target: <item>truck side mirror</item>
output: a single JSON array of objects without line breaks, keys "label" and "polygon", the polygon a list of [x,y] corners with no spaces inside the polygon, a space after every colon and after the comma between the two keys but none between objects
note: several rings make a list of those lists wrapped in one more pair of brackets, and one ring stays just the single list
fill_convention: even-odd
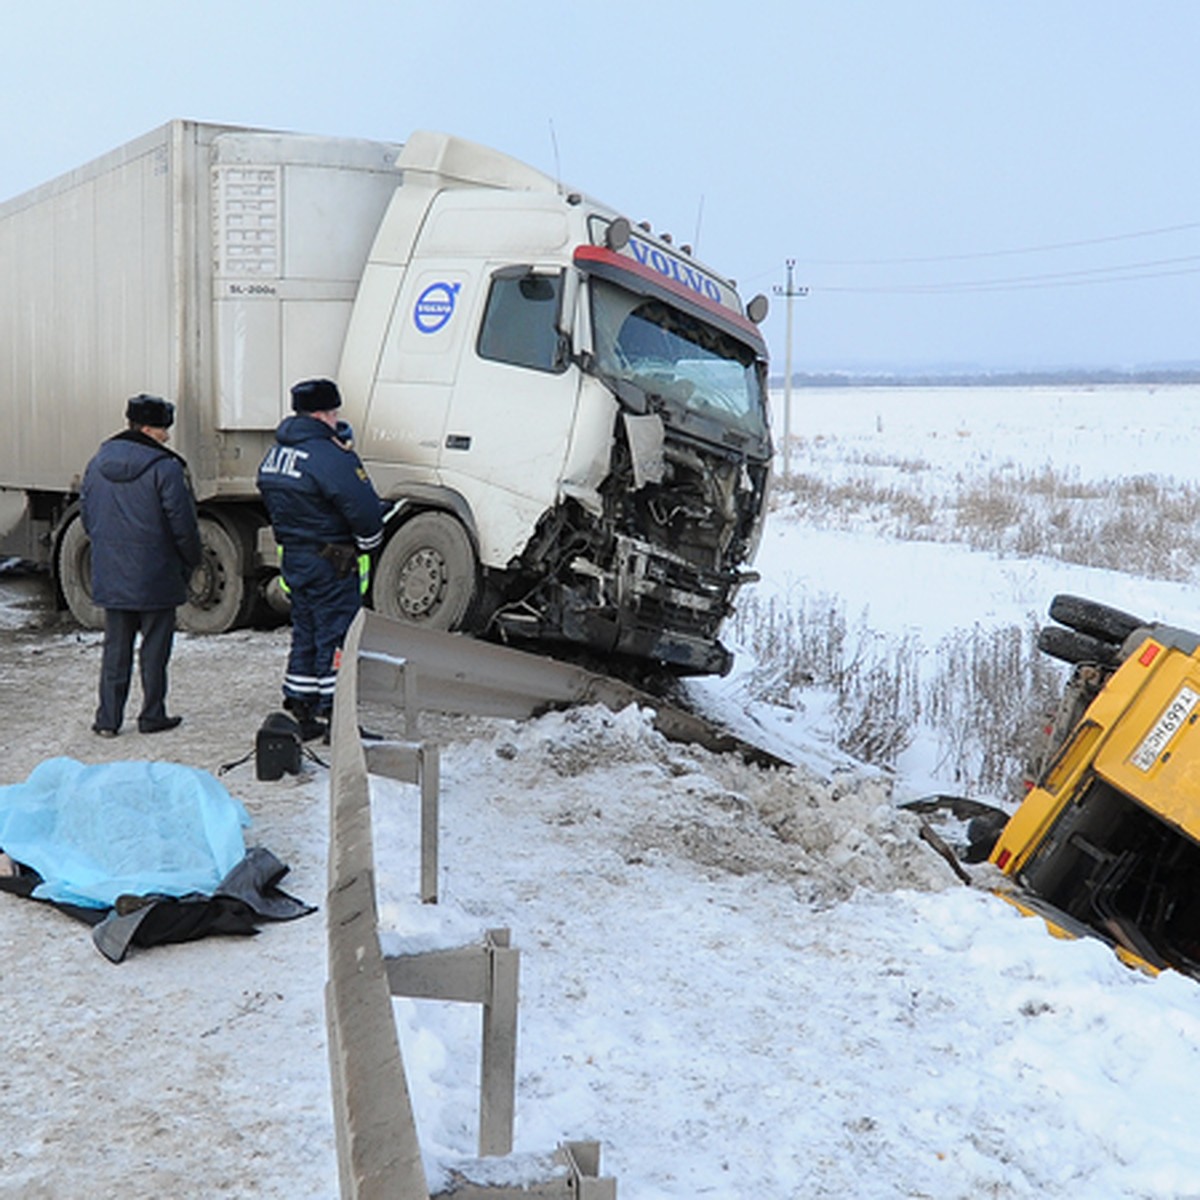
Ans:
[{"label": "truck side mirror", "polygon": [[523,298],[527,300],[540,303],[552,301],[556,298],[556,290],[551,280],[543,275],[529,273],[522,277],[518,286]]}]

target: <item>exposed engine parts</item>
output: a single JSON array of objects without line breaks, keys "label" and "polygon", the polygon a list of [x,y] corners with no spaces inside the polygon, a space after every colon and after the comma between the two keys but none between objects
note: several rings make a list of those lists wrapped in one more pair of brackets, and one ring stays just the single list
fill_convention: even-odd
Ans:
[{"label": "exposed engine parts", "polygon": [[546,516],[521,558],[515,577],[536,580],[535,586],[502,596],[490,619],[490,628],[504,637],[560,636],[596,649],[650,658],[683,673],[726,673],[732,659],[717,635],[740,585],[752,578],[737,567],[751,556],[768,473],[767,463],[752,462],[743,454],[690,443],[668,429],[661,433],[661,470],[646,471],[645,438],[616,433],[612,470],[599,490],[601,505],[599,513],[573,498],[565,500]]}]

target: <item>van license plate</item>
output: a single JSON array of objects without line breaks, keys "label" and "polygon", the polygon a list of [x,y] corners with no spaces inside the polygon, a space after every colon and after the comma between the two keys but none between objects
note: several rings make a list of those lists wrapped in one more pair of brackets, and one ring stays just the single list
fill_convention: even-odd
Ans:
[{"label": "van license plate", "polygon": [[1144,772],[1148,772],[1166,748],[1172,737],[1184,724],[1200,700],[1200,693],[1184,685],[1154,726],[1135,750],[1130,760],[1133,765]]}]

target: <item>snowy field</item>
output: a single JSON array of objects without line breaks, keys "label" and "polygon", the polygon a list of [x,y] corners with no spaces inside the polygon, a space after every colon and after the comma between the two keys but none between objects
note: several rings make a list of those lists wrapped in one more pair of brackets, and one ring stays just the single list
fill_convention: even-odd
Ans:
[{"label": "snowy field", "polygon": [[[914,473],[930,495],[944,496],[963,491],[975,480],[1013,466],[1032,474],[1045,467],[1088,484],[1143,474],[1191,483],[1199,481],[1200,387],[880,389],[849,392],[839,389],[792,390],[792,471],[818,472],[828,478],[872,473],[886,480],[898,464],[920,464]],[[976,623],[1014,623],[1031,613],[1042,619],[1053,592],[1075,590],[1149,617],[1159,608],[1179,624],[1200,624],[1200,593],[1193,585],[1177,586],[1033,558],[990,558],[953,547],[882,543],[865,528],[852,538],[798,532],[805,513],[783,511],[769,528],[757,562],[765,587],[786,592],[800,587],[843,595],[850,610],[869,609],[872,627],[886,631],[919,630],[930,644],[946,632]],[[775,429],[782,430],[783,396],[776,393]]]},{"label": "snowy field", "polygon": [[[695,685],[703,699],[789,751],[798,768],[772,772],[663,741],[640,712],[569,711],[526,722],[430,722],[442,744],[442,901],[435,907],[417,904],[416,824],[409,790],[381,780],[374,789],[382,913],[391,946],[424,946],[507,925],[522,952],[516,1150],[546,1152],[561,1140],[597,1138],[624,1200],[844,1200],[1200,1197],[1200,1151],[1191,1119],[1200,1085],[1200,989],[1177,974],[1152,979],[1124,968],[1099,942],[1062,942],[988,893],[986,867],[968,888],[925,845],[897,801],[945,786],[927,749],[916,745],[893,777],[846,761],[821,723],[821,710],[767,712],[744,691],[752,664],[741,659],[729,677]],[[0,1197],[330,1197],[337,1192],[322,1021],[322,916],[268,929],[250,943],[212,940],[137,953],[117,968],[97,956],[82,927],[38,906],[0,896],[0,951],[9,1016],[0,1028]],[[831,472],[885,459],[920,460],[933,488],[954,486],[1009,460],[1113,479],[1135,454],[1138,471],[1185,479],[1200,443],[1200,391],[1165,389],[795,392],[793,469],[816,460]],[[929,646],[953,629],[1041,617],[1054,593],[1067,590],[1179,624],[1200,626],[1195,586],[885,537],[876,529],[815,529],[801,510],[774,511],[760,552],[761,590],[787,597],[833,593],[883,632],[916,631]],[[63,752],[92,761],[154,754],[210,768],[240,752],[275,699],[287,639],[279,633],[179,639],[171,697],[186,719],[179,732],[98,743],[88,734],[99,638],[45,623],[28,592],[0,579],[0,692],[6,719],[0,785],[21,780],[40,759]],[[452,1005],[399,1000],[395,1005],[431,1185],[443,1185],[455,1160],[475,1152],[479,1013]],[[223,777],[255,817],[247,841],[261,840],[293,867],[290,891],[321,900],[326,789],[323,771],[300,783],[258,784],[249,765]]]}]

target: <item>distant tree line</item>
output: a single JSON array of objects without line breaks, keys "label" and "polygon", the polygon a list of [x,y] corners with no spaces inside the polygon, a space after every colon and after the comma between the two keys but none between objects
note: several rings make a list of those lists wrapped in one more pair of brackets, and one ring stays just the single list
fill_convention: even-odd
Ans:
[{"label": "distant tree line", "polygon": [[[1200,384],[1200,364],[1181,364],[1168,366],[1126,369],[1108,368],[1054,368],[994,371],[929,370],[897,372],[854,372],[850,371],[792,372],[792,386],[800,388],[830,388],[964,386],[1072,386],[1138,384]],[[784,376],[771,376],[771,387],[784,387]]]}]

